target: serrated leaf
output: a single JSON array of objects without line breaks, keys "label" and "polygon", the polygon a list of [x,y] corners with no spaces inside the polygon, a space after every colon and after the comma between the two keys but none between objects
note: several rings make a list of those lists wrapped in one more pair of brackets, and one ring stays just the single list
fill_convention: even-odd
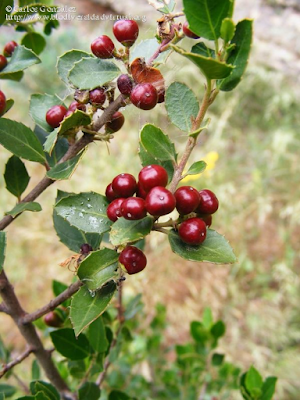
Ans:
[{"label": "serrated leaf", "polygon": [[[13,8],[14,3],[13,0],[2,0],[0,4],[0,27],[6,20],[6,15],[9,15],[10,13],[10,9],[12,10]],[[11,7],[7,9],[9,10],[7,12],[6,10],[7,6],[8,7]]]},{"label": "serrated leaf", "polygon": [[5,213],[6,215],[10,215],[14,217],[19,214],[25,211],[38,212],[42,210],[42,208],[40,204],[36,202],[20,202],[11,210]]},{"label": "serrated leaf", "polygon": [[44,151],[48,153],[51,156],[53,150],[57,142],[58,138],[58,131],[59,130],[55,129],[48,135],[43,145]]},{"label": "serrated leaf", "polygon": [[197,175],[205,171],[206,167],[207,167],[207,163],[206,162],[201,160],[202,161],[200,161],[193,163],[187,172],[186,175]]},{"label": "serrated leaf", "polygon": [[79,400],[97,400],[100,398],[101,392],[99,388],[95,383],[91,382],[86,382],[78,389]]},{"label": "serrated leaf", "polygon": [[199,54],[188,52],[181,48],[177,46],[172,45],[172,48],[177,52],[185,57],[194,63],[201,71],[207,79],[221,79],[225,78],[230,75],[234,68],[233,66],[217,60],[213,58],[208,58],[203,56]]},{"label": "serrated leaf", "polygon": [[[131,64],[136,58],[144,58],[146,62],[151,58],[160,45],[155,38],[150,39],[144,40],[135,45],[130,52],[130,58],[129,60]],[[159,64],[164,63],[169,54],[170,54],[171,50],[167,50],[163,52],[154,60],[154,64]]]},{"label": "serrated leaf", "polygon": [[85,152],[86,151],[82,151],[81,153],[69,160],[62,163],[58,164],[50,169],[47,173],[46,175],[51,179],[56,180],[63,180],[70,179],[73,174],[75,171],[83,156]]},{"label": "serrated leaf", "polygon": [[235,68],[227,78],[217,83],[221,91],[230,91],[234,89],[240,82],[245,71],[247,66],[250,54],[252,41],[252,29],[253,21],[246,19],[241,21],[237,24],[235,34],[231,42],[231,43],[236,45],[230,54],[227,62],[235,66]]},{"label": "serrated leaf", "polygon": [[25,46],[27,48],[32,50],[35,54],[39,55],[44,49],[46,45],[46,41],[44,37],[40,34],[36,32],[28,32],[28,33],[24,35],[21,41],[21,44]]},{"label": "serrated leaf", "polygon": [[19,198],[25,190],[29,182],[30,178],[24,164],[18,157],[13,155],[8,161],[5,168],[4,178],[5,180],[7,190],[15,196]]},{"label": "serrated leaf", "polygon": [[248,393],[253,394],[251,393],[256,392],[256,389],[261,389],[263,384],[263,380],[261,376],[257,370],[252,366],[251,366],[246,375],[245,382],[246,389],[250,392]]},{"label": "serrated leaf", "polygon": [[50,332],[51,339],[56,350],[65,357],[71,360],[80,360],[85,358],[90,355],[90,346],[86,336],[82,334],[77,337],[76,338],[73,329],[69,328],[63,328]]},{"label": "serrated leaf", "polygon": [[166,92],[166,99],[165,103],[169,119],[170,119],[173,124],[183,131],[187,132],[191,131],[192,124],[192,120],[196,117],[199,111],[199,103],[193,91],[186,85],[182,83],[178,82],[173,82],[168,88]]},{"label": "serrated leaf", "polygon": [[148,216],[144,218],[139,220],[127,220],[121,217],[112,225],[110,235],[110,239],[111,243],[115,246],[127,243],[136,241],[143,238],[148,235],[151,231],[153,224],[153,218]]},{"label": "serrated leaf", "polygon": [[222,22],[220,34],[221,34],[221,38],[223,39],[225,43],[227,43],[231,41],[234,35],[235,31],[235,25],[232,19],[230,18],[225,18]]},{"label": "serrated leaf", "polygon": [[174,173],[174,166],[172,161],[170,160],[164,161],[160,161],[148,153],[142,145],[139,146],[139,150],[138,152],[142,166],[144,167],[148,165],[159,165],[163,166],[166,170],[168,174],[168,182],[170,183],[172,180]]},{"label": "serrated leaf", "polygon": [[88,333],[87,334],[89,341],[95,352],[100,353],[104,353],[108,350],[109,343],[106,336],[106,331],[104,323],[102,317],[98,317],[96,320],[89,325]]},{"label": "serrated leaf", "polygon": [[41,63],[41,61],[34,52],[19,44],[15,49],[13,53],[10,61],[4,69],[0,73],[0,79],[5,79],[9,75],[17,72],[21,72],[31,66],[35,64]]},{"label": "serrated leaf", "polygon": [[0,79],[7,80],[11,80],[17,82],[21,81],[24,75],[24,72],[22,71],[18,72],[12,73],[8,73],[1,77],[1,75],[0,74]]},{"label": "serrated leaf", "polygon": [[215,51],[212,49],[206,46],[207,45],[203,42],[199,42],[191,48],[191,53],[195,53],[196,54],[201,55],[204,57],[211,58],[215,59]]},{"label": "serrated leaf", "polygon": [[72,195],[62,199],[56,204],[55,209],[58,215],[68,221],[70,225],[74,226],[80,230],[89,233],[96,233],[100,234],[109,230],[112,223],[107,216],[106,211],[108,204],[106,197],[93,192],[89,192],[85,193],[81,193],[77,195]]},{"label": "serrated leaf", "polygon": [[0,231],[0,272],[1,274],[1,270],[2,271],[5,259],[6,245],[7,241],[6,240],[6,232]]},{"label": "serrated leaf", "polygon": [[57,66],[57,70],[58,74],[63,82],[68,85],[69,84],[68,77],[70,71],[74,66],[75,63],[79,61],[84,57],[86,57],[90,56],[90,54],[86,52],[79,50],[70,50],[62,55],[62,56],[58,57]]},{"label": "serrated leaf", "polygon": [[100,59],[96,58],[84,58],[77,62],[74,66],[69,73],[68,77],[72,84],[81,89],[86,89],[90,90],[103,85],[109,82],[117,77],[120,73],[119,69],[113,62]]},{"label": "serrated leaf", "polygon": [[176,155],[174,145],[170,140],[168,136],[163,133],[161,129],[151,124],[146,124],[142,129],[140,135],[140,141],[143,146],[147,152],[159,161],[176,160]]},{"label": "serrated leaf", "polygon": [[32,94],[30,101],[29,113],[31,117],[37,125],[47,132],[52,132],[53,128],[47,123],[46,118],[46,113],[52,106],[57,105],[64,105],[63,101],[59,97],[55,95],[43,94],[44,95],[38,94]]},{"label": "serrated leaf", "polygon": [[[48,153],[46,153],[46,157],[49,165],[51,167],[56,165],[60,159],[64,156],[67,151],[69,147],[69,144],[66,138],[58,138],[53,149],[51,153],[51,157]],[[54,132],[55,138],[56,140],[57,132],[58,131],[54,131],[50,134],[49,134],[40,127],[37,124],[34,131],[41,144],[46,147],[45,143],[48,137]]]},{"label": "serrated leaf", "polygon": [[261,387],[262,394],[260,398],[260,400],[272,400],[273,396],[275,392],[276,385],[277,379],[276,377],[268,377],[264,382],[262,388]]},{"label": "serrated leaf", "polygon": [[17,156],[25,159],[43,164],[45,163],[45,157],[42,146],[32,130],[27,127],[21,123],[4,118],[0,118],[0,143],[8,150]]},{"label": "serrated leaf", "polygon": [[38,381],[33,381],[35,382],[31,382],[30,388],[31,387],[32,394],[36,395],[41,392],[45,395],[51,400],[60,400],[60,396],[56,388],[49,383],[48,382]]},{"label": "serrated leaf", "polygon": [[230,0],[183,0],[184,11],[189,25],[189,29],[196,34],[201,37],[211,40],[217,40],[220,36],[220,31],[222,20],[227,17],[230,10]]},{"label": "serrated leaf", "polygon": [[84,286],[74,295],[71,302],[70,317],[74,331],[77,336],[88,326],[100,316],[106,309],[110,303],[116,290],[116,286],[115,282],[111,281],[101,288],[101,289],[94,292],[90,292],[88,288]]},{"label": "serrated leaf", "polygon": [[234,263],[236,260],[236,258],[231,247],[224,237],[215,231],[208,228],[205,241],[201,245],[197,246],[188,245],[181,240],[177,232],[171,230],[169,234],[169,240],[171,247],[172,251],[187,260],[193,261],[204,262],[210,262],[219,264]]},{"label": "serrated leaf", "polygon": [[79,279],[83,281],[90,290],[95,290],[99,288],[109,281],[113,279],[116,275],[116,271],[118,266],[117,262],[118,262],[119,255],[116,251],[106,248],[90,253],[81,263],[77,272]]},{"label": "serrated leaf", "polygon": [[82,126],[86,126],[90,124],[91,122],[91,116],[80,110],[77,110],[63,120],[60,125],[58,129],[58,133],[60,136],[67,135],[69,130],[76,128],[78,128]]}]

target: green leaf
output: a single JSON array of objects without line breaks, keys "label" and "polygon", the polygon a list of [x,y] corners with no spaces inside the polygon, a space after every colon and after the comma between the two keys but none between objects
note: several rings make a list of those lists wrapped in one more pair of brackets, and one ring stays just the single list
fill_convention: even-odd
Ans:
[{"label": "green leaf", "polygon": [[225,334],[226,330],[226,327],[223,321],[219,320],[221,321],[217,321],[211,328],[211,334],[215,337],[213,338],[217,339],[221,337]]},{"label": "green leaf", "polygon": [[100,397],[101,392],[99,388],[95,383],[91,382],[86,382],[78,389],[79,400],[98,400]]},{"label": "green leaf", "polygon": [[92,252],[82,261],[77,272],[79,279],[85,283],[90,290],[96,290],[115,277],[118,264],[117,265],[119,255],[116,251],[106,248],[105,248],[98,251]]},{"label": "green leaf", "polygon": [[67,285],[63,283],[56,280],[53,280],[52,283],[52,290],[55,297],[56,297],[65,291],[68,287]]},{"label": "green leaf", "polygon": [[195,53],[196,54],[201,55],[204,57],[210,58],[214,58],[215,60],[215,51],[212,49],[206,46],[204,42],[199,42],[191,48],[191,53]]},{"label": "green leaf", "polygon": [[41,392],[45,395],[51,400],[60,400],[60,396],[56,388],[49,383],[41,381],[33,381],[30,386],[31,388],[32,394],[36,395]]},{"label": "green leaf", "polygon": [[214,353],[212,357],[212,361],[211,361],[213,366],[218,366],[222,365],[223,362],[225,357],[224,354]]},{"label": "green leaf", "polygon": [[[6,20],[6,15],[8,15],[11,13],[10,8],[13,9],[14,1],[12,0],[1,0],[0,7],[0,27]],[[8,11],[6,11],[6,9],[8,6]]]},{"label": "green leaf", "polygon": [[234,263],[236,260],[236,258],[231,247],[224,237],[215,231],[208,228],[206,239],[201,245],[197,246],[188,245],[183,242],[180,238],[177,232],[171,230],[169,234],[169,240],[171,247],[172,251],[187,260],[200,262],[203,261],[215,263],[219,264]]},{"label": "green leaf", "polygon": [[134,317],[138,311],[139,312],[143,307],[143,305],[141,301],[142,296],[143,295],[139,294],[133,298],[127,305],[125,310],[124,315],[125,320],[128,320]]},{"label": "green leaf", "polygon": [[253,21],[246,19],[241,21],[237,25],[235,34],[231,43],[236,45],[232,51],[227,61],[229,63],[236,67],[232,72],[227,78],[217,83],[221,91],[231,91],[239,84],[246,69],[251,50],[253,27],[252,29]]},{"label": "green leaf", "polygon": [[110,281],[99,290],[92,292],[90,292],[88,288],[84,286],[74,295],[71,302],[70,317],[74,331],[77,336],[88,326],[100,316],[106,309],[110,303],[116,290],[116,285],[114,281]]},{"label": "green leaf", "polygon": [[52,29],[57,29],[59,26],[60,25],[58,20],[51,20],[47,22],[44,27],[44,31],[45,35],[50,35],[52,31]]},{"label": "green leaf", "polygon": [[203,325],[202,323],[197,321],[193,321],[190,325],[190,331],[191,335],[195,341],[200,343],[203,344],[209,339],[209,335],[207,330]]},{"label": "green leaf", "polygon": [[213,317],[212,313],[211,308],[207,307],[206,306],[203,312],[202,320],[203,324],[206,329],[210,329],[213,323]]},{"label": "green leaf", "polygon": [[57,65],[57,70],[58,74],[63,82],[69,86],[69,82],[68,77],[70,71],[74,66],[75,63],[79,61],[84,57],[89,57],[90,55],[89,53],[79,50],[70,50],[58,58]]},{"label": "green leaf", "polygon": [[38,392],[35,396],[35,398],[34,396],[35,400],[51,400],[47,395],[42,392]]},{"label": "green leaf", "polygon": [[133,400],[133,398],[129,396],[125,393],[117,390],[113,390],[109,395],[108,400]]},{"label": "green leaf", "polygon": [[17,46],[14,51],[10,61],[7,65],[0,73],[0,79],[5,79],[6,76],[10,74],[18,72],[21,72],[31,66],[39,63],[42,61],[35,54],[33,51],[21,45]]},{"label": "green leaf", "polygon": [[87,334],[89,341],[95,352],[100,353],[104,353],[108,350],[109,343],[106,336],[106,332],[105,325],[104,325],[102,317],[98,317],[96,320],[89,325],[88,334]]},{"label": "green leaf", "polygon": [[14,395],[16,392],[17,391],[16,388],[10,385],[6,384],[0,384],[0,393],[2,393],[8,398]]},{"label": "green leaf", "polygon": [[141,143],[147,152],[159,161],[176,160],[176,155],[174,145],[170,140],[168,136],[163,133],[161,129],[151,124],[146,124],[142,129],[140,135],[140,139]]},{"label": "green leaf", "polygon": [[222,20],[227,17],[230,9],[230,0],[183,0],[184,12],[188,21],[190,30],[199,36],[203,37],[210,40],[217,40],[220,36],[220,31]]},{"label": "green leaf", "polygon": [[168,88],[166,94],[166,108],[169,118],[173,124],[183,131],[190,132],[191,130],[193,119],[195,119],[199,111],[199,104],[197,99],[193,91],[186,85],[182,83],[178,82],[173,82]]},{"label": "green leaf", "polygon": [[29,113],[31,117],[35,122],[40,127],[47,132],[52,132],[53,128],[47,123],[46,118],[46,113],[52,106],[57,105],[64,105],[63,101],[59,97],[55,95],[43,94],[44,95],[38,94],[32,94],[30,101]]},{"label": "green leaf", "polygon": [[50,332],[51,339],[56,350],[65,357],[71,360],[78,360],[83,359],[90,355],[90,346],[86,336],[82,334],[77,337],[76,338],[73,329],[69,328],[63,328]]},{"label": "green leaf", "polygon": [[119,68],[112,62],[96,58],[84,58],[76,63],[70,72],[68,77],[71,82],[77,87],[81,89],[88,89],[90,90],[103,85],[109,82],[117,77],[120,73]]},{"label": "green leaf", "polygon": [[[151,58],[160,45],[157,40],[158,39],[153,38],[151,39],[143,40],[134,46],[130,52],[130,58],[129,60],[131,64],[136,58],[144,58],[146,62]],[[160,54],[154,61],[155,64],[160,64],[165,62],[167,58],[171,51],[171,50],[168,49]]]},{"label": "green leaf", "polygon": [[160,161],[148,153],[142,145],[139,146],[139,151],[138,151],[141,163],[143,167],[149,165],[159,165],[163,166],[166,170],[168,174],[168,182],[170,183],[173,177],[174,171],[174,166],[172,161],[170,160],[164,161]]},{"label": "green leaf", "polygon": [[25,190],[29,182],[30,178],[23,162],[17,157],[13,155],[8,161],[6,165],[4,176],[5,181],[7,190],[15,196],[19,198]]},{"label": "green leaf", "polygon": [[57,142],[58,138],[58,131],[59,130],[55,129],[48,135],[43,145],[44,151],[48,153],[51,156],[53,150]]},{"label": "green leaf", "polygon": [[[51,156],[50,155],[46,153],[46,156],[48,163],[51,167],[57,164],[60,159],[64,156],[67,151],[69,147],[69,144],[66,138],[58,138],[52,151]],[[54,133],[55,136],[54,141],[56,138],[57,134],[57,130],[53,131],[50,135],[37,125],[36,125],[34,131],[39,140],[41,144],[46,148],[45,143],[49,136],[50,136]]]},{"label": "green leaf", "polygon": [[74,173],[83,156],[85,152],[84,150],[76,156],[69,160],[62,163],[58,164],[50,169],[47,173],[46,176],[54,180],[63,180],[70,179]]},{"label": "green leaf", "polygon": [[7,80],[11,80],[17,82],[18,82],[23,78],[24,74],[25,73],[21,71],[19,72],[8,73],[3,76],[0,75],[0,79]]},{"label": "green leaf", "polygon": [[40,377],[40,368],[38,363],[36,359],[34,361],[33,359],[31,371],[32,380],[38,380]]},{"label": "green leaf", "polygon": [[270,400],[272,399],[275,392],[276,385],[277,379],[276,377],[268,377],[264,382],[261,388],[262,394],[259,400]]},{"label": "green leaf", "polygon": [[67,135],[69,131],[75,128],[78,128],[82,126],[86,126],[90,124],[91,122],[91,116],[80,110],[77,110],[74,112],[69,116],[65,118],[64,119],[61,123],[58,129],[58,133],[60,136]]},{"label": "green leaf", "polygon": [[204,161],[200,161],[193,163],[187,172],[186,175],[197,175],[205,171],[206,167],[207,167],[207,163]]},{"label": "green leaf", "polygon": [[110,240],[112,245],[116,246],[130,242],[133,242],[143,238],[148,235],[151,231],[153,224],[153,218],[148,216],[140,220],[127,220],[121,217],[112,225],[110,235]]},{"label": "green leaf", "polygon": [[221,30],[221,37],[224,41],[226,43],[230,42],[232,39],[234,35],[235,31],[235,25],[232,19],[230,18],[226,18],[222,21]]},{"label": "green leaf", "polygon": [[45,163],[45,157],[42,146],[32,130],[27,127],[21,123],[3,118],[0,118],[0,143],[8,150],[17,156],[25,159],[43,164]]},{"label": "green leaf", "polygon": [[1,270],[2,271],[5,259],[6,245],[7,242],[6,237],[6,232],[0,231],[0,272],[1,274]]},{"label": "green leaf", "polygon": [[23,45],[27,48],[32,50],[35,54],[39,55],[44,49],[46,45],[46,41],[44,37],[40,34],[36,32],[30,32],[23,36],[21,43]]},{"label": "green leaf", "polygon": [[4,110],[2,114],[0,115],[2,116],[6,114],[13,106],[14,104],[14,100],[12,99],[7,99],[6,101],[6,105]]},{"label": "green leaf", "polygon": [[246,389],[247,389],[252,396],[253,392],[255,395],[257,391],[257,389],[261,389],[263,384],[263,380],[261,376],[257,370],[252,366],[251,366],[246,375],[245,382]]},{"label": "green leaf", "polygon": [[14,217],[19,214],[25,211],[38,212],[42,210],[42,208],[40,204],[36,202],[20,202],[11,210],[5,213],[6,215],[10,215]]},{"label": "green leaf", "polygon": [[177,46],[172,45],[172,48],[177,52],[185,57],[194,63],[201,71],[207,79],[222,79],[227,77],[232,72],[234,68],[233,66],[217,60],[213,58],[208,58],[203,56],[199,54],[188,52],[181,48]]},{"label": "green leaf", "polygon": [[105,196],[92,192],[85,193],[81,193],[77,195],[72,195],[62,199],[56,204],[55,209],[58,215],[68,221],[70,225],[74,226],[80,230],[89,233],[96,233],[100,234],[109,230],[112,223],[107,217],[106,210],[108,202]]}]

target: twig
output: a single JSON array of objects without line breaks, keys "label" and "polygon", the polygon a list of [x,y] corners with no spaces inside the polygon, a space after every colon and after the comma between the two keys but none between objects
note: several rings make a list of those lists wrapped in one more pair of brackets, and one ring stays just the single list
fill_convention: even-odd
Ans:
[{"label": "twig", "polygon": [[159,232],[163,233],[167,235],[169,234],[169,230],[162,228],[153,228],[153,230]]},{"label": "twig", "polygon": [[26,315],[22,318],[21,319],[20,323],[25,324],[30,323],[38,319],[49,312],[53,310],[58,306],[68,299],[75,293],[76,293],[83,284],[80,280],[72,284],[63,292],[55,298],[50,301],[50,302],[41,308],[32,313]]},{"label": "twig", "polygon": [[34,350],[34,349],[29,347],[25,352],[20,355],[14,360],[6,364],[3,364],[2,370],[0,372],[0,378],[2,378],[5,374],[7,372],[11,369],[18,364],[19,364],[29,356]]},{"label": "twig", "polygon": [[201,389],[201,392],[200,392],[198,400],[204,400],[205,398],[205,396],[207,388],[207,382],[204,382],[204,383]]}]

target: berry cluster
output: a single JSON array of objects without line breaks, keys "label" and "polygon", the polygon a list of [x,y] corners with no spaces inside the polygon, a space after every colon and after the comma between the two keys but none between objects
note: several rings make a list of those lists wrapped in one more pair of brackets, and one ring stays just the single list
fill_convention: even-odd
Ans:
[{"label": "berry cluster", "polygon": [[[156,219],[161,216],[169,214],[176,208],[180,216],[178,220],[174,225],[178,226],[178,234],[182,241],[191,245],[200,245],[205,240],[207,227],[211,226],[212,220],[211,215],[217,211],[219,205],[218,200],[214,193],[207,189],[202,190],[198,192],[195,188],[188,186],[179,187],[174,194],[167,189],[168,177],[167,171],[161,165],[148,165],[141,170],[138,177],[138,183],[133,175],[127,173],[123,173],[115,177],[107,187],[105,193],[107,198],[110,203],[107,209],[107,215],[110,220],[114,222],[119,218],[122,217],[128,220],[138,220],[144,218],[148,213]],[[132,246],[127,246],[120,254],[119,260],[125,267],[128,273],[132,274],[140,271],[146,267],[146,258],[140,250]]]}]

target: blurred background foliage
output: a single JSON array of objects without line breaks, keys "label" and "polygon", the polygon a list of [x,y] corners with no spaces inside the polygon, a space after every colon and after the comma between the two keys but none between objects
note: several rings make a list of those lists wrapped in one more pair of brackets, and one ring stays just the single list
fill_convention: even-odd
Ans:
[{"label": "blurred background foliage", "polygon": [[[144,318],[150,322],[155,314],[155,307],[158,302],[165,305],[167,325],[164,346],[186,342],[189,335],[189,323],[194,320],[199,320],[205,307],[210,306],[216,318],[223,319],[228,327],[220,348],[230,360],[245,370],[252,364],[265,375],[279,376],[276,400],[299,400],[300,386],[299,376],[300,354],[300,264],[299,255],[300,213],[299,157],[300,145],[300,95],[297,85],[299,81],[299,49],[300,12],[293,2],[237,0],[237,18],[252,16],[255,20],[255,37],[252,56],[246,75],[236,90],[229,93],[221,93],[210,111],[211,123],[208,131],[203,134],[191,161],[205,159],[210,166],[203,175],[184,181],[198,188],[210,188],[217,194],[221,206],[213,221],[213,228],[228,237],[238,257],[238,263],[230,266],[218,266],[185,262],[172,253],[166,240],[161,240],[161,234],[153,233],[146,246],[148,266],[144,272],[126,280],[125,297],[141,292],[145,303]],[[9,229],[6,269],[26,310],[32,311],[52,298],[50,280],[54,278],[70,283],[74,275],[57,265],[72,254],[58,240],[53,228],[51,215],[57,189],[77,192],[90,190],[102,193],[112,178],[121,172],[138,173],[140,166],[137,155],[139,131],[146,121],[155,123],[170,135],[180,150],[186,139],[166,118],[164,104],[149,113],[130,106],[124,110],[126,121],[123,129],[116,134],[108,149],[104,144],[93,144],[71,180],[53,185],[38,199],[44,210],[39,214],[23,214]],[[1,82],[1,90],[16,101],[7,117],[34,126],[28,114],[29,98],[32,93],[56,93],[63,98],[68,92],[55,73],[56,57],[73,47],[88,51],[91,41],[102,33],[110,35],[113,21],[61,21],[61,27],[52,33],[41,56],[43,63],[28,69],[22,82]],[[93,15],[128,13],[147,17],[145,22],[140,22],[140,39],[154,37],[156,14],[146,1],[140,5],[134,4],[129,0],[121,2],[100,2],[68,0],[60,2],[77,8],[77,14]],[[175,80],[186,83],[200,96],[203,92],[204,81],[199,80],[195,67],[173,53],[163,71],[167,84]],[[19,351],[25,346],[7,316],[0,315],[1,335]],[[5,189],[2,177],[0,204],[2,213],[12,208],[15,200]],[[1,27],[0,48],[9,40],[17,40],[23,35],[5,27]],[[32,178],[28,190],[44,175],[42,167],[25,162]],[[0,154],[2,176],[9,153],[2,148]],[[28,368],[25,362],[14,369],[21,376],[28,376]],[[186,38],[186,46],[192,44]]]}]

